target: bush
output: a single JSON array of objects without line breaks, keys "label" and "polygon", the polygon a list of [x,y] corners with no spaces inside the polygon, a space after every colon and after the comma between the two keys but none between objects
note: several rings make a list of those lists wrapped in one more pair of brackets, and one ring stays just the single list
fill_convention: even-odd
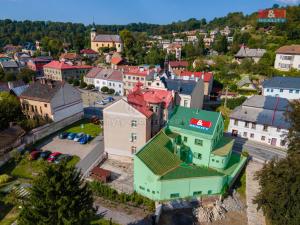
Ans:
[{"label": "bush", "polygon": [[108,95],[109,94],[111,95],[115,93],[115,90],[113,89],[109,89],[108,91]]},{"label": "bush", "polygon": [[10,176],[6,174],[2,174],[1,176],[0,174],[0,185],[3,184],[7,183],[11,178]]},{"label": "bush", "polygon": [[[248,97],[242,96],[241,97],[229,99],[227,99],[227,108],[231,109],[231,110],[237,107],[238,106],[242,105],[243,103],[247,98]],[[225,99],[222,99],[222,105],[224,105]]]},{"label": "bush", "polygon": [[80,88],[84,88],[87,87],[87,83],[86,83],[83,81],[81,81],[80,84]]},{"label": "bush", "polygon": [[96,87],[92,84],[88,84],[90,85],[87,85],[87,89],[90,90],[95,88]]},{"label": "bush", "polygon": [[78,79],[75,79],[73,82],[73,86],[79,86],[80,83]]},{"label": "bush", "polygon": [[138,207],[138,206],[142,206],[146,207],[149,211],[154,211],[155,209],[155,202],[145,197],[140,195],[135,192],[134,193],[129,195],[130,194],[123,193],[119,194],[116,190],[105,184],[97,181],[94,181],[89,183],[91,189],[96,196],[102,197],[115,202],[124,203],[130,203],[135,206]]},{"label": "bush", "polygon": [[67,80],[67,81],[69,84],[73,84],[74,80],[72,77]]},{"label": "bush", "polygon": [[105,86],[104,85],[101,89],[101,92],[107,93],[109,90],[109,88]]}]

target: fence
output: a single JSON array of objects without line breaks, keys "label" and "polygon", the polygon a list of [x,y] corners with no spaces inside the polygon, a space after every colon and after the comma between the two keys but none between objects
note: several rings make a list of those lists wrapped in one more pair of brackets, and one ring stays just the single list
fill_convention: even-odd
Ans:
[{"label": "fence", "polygon": [[60,121],[50,123],[40,127],[34,129],[27,134],[24,138],[24,143],[27,144],[35,143],[37,141],[64,128],[65,127],[83,118],[83,112],[79,113],[64,119]]}]

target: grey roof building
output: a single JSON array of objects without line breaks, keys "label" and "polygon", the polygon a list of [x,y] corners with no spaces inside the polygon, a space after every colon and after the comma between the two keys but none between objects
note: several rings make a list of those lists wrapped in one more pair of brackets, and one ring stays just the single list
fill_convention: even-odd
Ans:
[{"label": "grey roof building", "polygon": [[165,86],[168,90],[175,91],[181,94],[190,95],[193,93],[195,86],[196,88],[197,82],[193,80],[188,80],[170,79],[164,79],[163,77],[162,81],[165,85]]},{"label": "grey roof building", "polygon": [[276,76],[278,77],[274,77],[268,80],[265,80],[262,85],[265,88],[277,88],[294,89],[300,89],[300,77],[282,77]]},{"label": "grey roof building", "polygon": [[101,42],[109,42],[122,43],[122,41],[119,35],[115,35],[103,34],[99,34],[101,35],[96,35],[95,39],[92,41]]},{"label": "grey roof building", "polygon": [[234,109],[232,113],[230,114],[230,118],[233,119],[256,123],[257,124],[262,124],[284,129],[288,129],[290,127],[290,123],[285,119],[285,113],[289,108],[289,102],[287,99],[283,98],[269,96],[265,96],[255,95],[246,100],[242,105]]},{"label": "grey roof building", "polygon": [[240,49],[235,56],[237,59],[250,58],[254,60],[256,62],[258,62],[261,57],[265,54],[266,50],[264,49],[251,49],[242,45]]}]

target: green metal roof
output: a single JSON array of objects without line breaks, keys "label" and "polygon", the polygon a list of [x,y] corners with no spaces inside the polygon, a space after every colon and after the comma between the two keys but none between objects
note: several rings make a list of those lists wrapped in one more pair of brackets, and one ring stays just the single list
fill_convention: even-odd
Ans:
[{"label": "green metal roof", "polygon": [[[168,123],[170,127],[171,126],[176,127],[206,134],[213,135],[215,129],[218,122],[219,116],[220,118],[220,113],[216,112],[208,111],[197,109],[188,108],[177,106],[179,107],[176,107]],[[190,120],[193,118],[212,122],[212,126],[210,128],[206,129],[201,129],[191,126],[190,125]]]},{"label": "green metal roof", "polygon": [[220,156],[227,156],[230,152],[232,149],[234,142],[234,140],[232,138],[223,136],[216,146],[212,152],[212,154]]},{"label": "green metal roof", "polygon": [[174,154],[171,151],[172,144],[168,136],[162,131],[161,131],[152,139],[137,153],[136,154],[137,157],[141,159],[144,163],[154,174],[158,175],[162,175],[176,167],[181,163],[180,159]]},{"label": "green metal roof", "polygon": [[187,178],[200,177],[219,176],[224,176],[224,174],[215,170],[210,168],[197,166],[193,165],[189,165],[182,163],[182,164],[164,175],[159,179],[164,180],[178,179]]}]

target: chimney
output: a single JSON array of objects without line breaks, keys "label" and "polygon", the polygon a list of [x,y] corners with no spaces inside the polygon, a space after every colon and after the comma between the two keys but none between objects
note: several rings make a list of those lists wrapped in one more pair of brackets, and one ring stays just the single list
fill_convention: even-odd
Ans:
[{"label": "chimney", "polygon": [[201,78],[202,78],[203,81],[204,79],[204,74],[205,72],[203,70],[202,74]]}]

